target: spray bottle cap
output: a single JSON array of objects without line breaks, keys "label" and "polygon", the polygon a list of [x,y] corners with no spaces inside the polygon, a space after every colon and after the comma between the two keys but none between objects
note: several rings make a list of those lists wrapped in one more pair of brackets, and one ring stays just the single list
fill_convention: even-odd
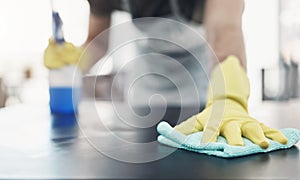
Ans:
[{"label": "spray bottle cap", "polygon": [[63,43],[65,42],[62,28],[63,23],[60,17],[58,12],[54,11],[52,11],[52,15],[53,29],[53,36],[57,44],[58,43]]}]

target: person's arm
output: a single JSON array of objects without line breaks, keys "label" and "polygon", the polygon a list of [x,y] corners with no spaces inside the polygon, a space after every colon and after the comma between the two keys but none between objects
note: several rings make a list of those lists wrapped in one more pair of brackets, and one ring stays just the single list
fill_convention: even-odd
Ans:
[{"label": "person's arm", "polygon": [[86,41],[83,45],[83,47],[88,49],[89,65],[88,64],[89,69],[91,67],[101,59],[106,53],[108,48],[109,40],[109,29],[111,21],[111,15],[115,1],[97,0],[88,0],[90,6],[89,27],[88,32],[88,36]]},{"label": "person's arm", "polygon": [[[85,41],[84,46],[87,46],[93,40],[101,33],[109,28],[110,26],[111,17],[109,16],[100,16],[94,15],[91,11],[90,14],[89,19],[89,23],[88,36],[86,42]],[[100,43],[99,41],[99,43],[105,51],[106,49],[107,51],[108,43],[108,33],[105,33],[105,38],[101,38],[102,42]]]},{"label": "person's arm", "polygon": [[108,28],[110,27],[110,23],[111,19],[110,16],[100,16],[94,15],[91,11],[89,19],[89,25],[88,36],[86,41],[83,45],[83,47],[88,49],[88,59],[89,57],[88,69],[90,68],[100,60],[106,53],[108,48],[109,36],[109,32]]},{"label": "person's arm", "polygon": [[247,138],[256,144],[263,148],[269,148],[269,142],[268,138],[286,145],[288,141],[287,137],[280,131],[267,126],[248,115],[248,100],[250,93],[250,84],[245,70],[246,66],[245,50],[244,45],[241,27],[241,20],[244,4],[242,0],[207,0],[205,15],[205,24],[207,29],[208,41],[212,47],[218,59],[221,63],[216,63],[210,75],[210,79],[207,97],[207,101],[205,109],[198,114],[193,116],[176,126],[175,129],[184,134],[187,135],[200,131],[204,131],[201,140],[202,143],[216,142],[219,134],[226,138],[227,143],[231,145],[244,146],[243,136]]},{"label": "person's arm", "polygon": [[207,0],[206,2],[204,14],[204,23],[206,31],[208,42],[213,49],[219,61],[221,62],[226,59],[229,55],[234,55],[241,61],[241,65],[246,69],[246,60],[245,49],[242,31],[242,17],[244,6],[244,0]]}]

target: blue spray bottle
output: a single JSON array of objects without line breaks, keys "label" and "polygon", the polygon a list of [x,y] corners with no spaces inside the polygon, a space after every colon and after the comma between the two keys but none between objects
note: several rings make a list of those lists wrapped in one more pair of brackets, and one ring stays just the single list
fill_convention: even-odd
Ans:
[{"label": "blue spray bottle", "polygon": [[[73,114],[77,112],[80,94],[81,80],[81,72],[78,70],[76,65],[68,64],[64,66],[56,69],[49,69],[49,83],[50,103],[50,107],[51,113],[56,114]],[[62,21],[60,17],[58,12],[52,10],[53,30],[53,36],[56,42],[59,46],[59,44],[63,45],[65,42],[62,27]]]}]

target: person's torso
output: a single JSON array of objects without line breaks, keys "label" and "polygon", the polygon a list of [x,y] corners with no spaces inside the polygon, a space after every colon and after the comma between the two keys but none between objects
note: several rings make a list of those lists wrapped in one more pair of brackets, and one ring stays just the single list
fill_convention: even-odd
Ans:
[{"label": "person's torso", "polygon": [[182,20],[191,21],[202,24],[203,20],[203,15],[205,3],[205,0],[108,0],[110,1],[104,0],[88,0],[91,6],[91,12],[96,15],[108,15],[112,13],[112,11],[117,10],[126,11],[130,13],[133,19],[137,18],[150,17],[160,17],[175,16]]}]

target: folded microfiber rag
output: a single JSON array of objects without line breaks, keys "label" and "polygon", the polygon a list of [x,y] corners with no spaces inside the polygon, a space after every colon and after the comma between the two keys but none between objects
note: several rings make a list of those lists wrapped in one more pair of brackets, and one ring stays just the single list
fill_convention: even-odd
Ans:
[{"label": "folded microfiber rag", "polygon": [[270,145],[267,149],[263,149],[246,138],[243,138],[244,142],[244,146],[236,146],[228,145],[225,138],[221,136],[217,137],[217,142],[208,143],[204,144],[202,143],[200,144],[202,136],[202,132],[193,133],[187,136],[181,133],[174,129],[166,122],[162,122],[157,125],[157,130],[160,135],[158,137],[158,141],[163,144],[177,148],[183,149],[200,153],[226,158],[230,158],[244,156],[252,154],[260,153],[264,153],[276,150],[290,148],[298,142],[300,138],[300,131],[296,129],[290,128],[281,129],[280,131],[285,134],[288,139],[288,143],[284,145],[279,143],[275,141],[270,140]]}]

